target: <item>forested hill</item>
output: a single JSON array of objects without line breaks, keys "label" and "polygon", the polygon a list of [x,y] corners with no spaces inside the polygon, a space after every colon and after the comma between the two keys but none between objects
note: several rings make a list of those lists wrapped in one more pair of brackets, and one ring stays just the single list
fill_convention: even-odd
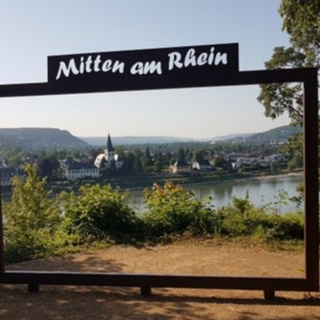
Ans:
[{"label": "forested hill", "polygon": [[[195,142],[195,140],[187,138],[182,138],[167,136],[130,136],[116,137],[112,136],[112,141],[114,145],[128,145],[151,144],[166,144],[184,142]],[[89,144],[95,146],[105,146],[107,142],[107,137],[80,137]]]},{"label": "forested hill", "polygon": [[253,134],[249,136],[243,137],[239,137],[231,139],[225,140],[225,142],[232,142],[229,140],[240,142],[244,142],[252,144],[279,144],[287,142],[288,138],[294,134],[301,132],[301,128],[296,127],[288,125],[287,126],[283,126],[279,127],[260,133]]},{"label": "forested hill", "polygon": [[20,148],[24,150],[36,151],[39,150],[55,150],[59,149],[80,148],[85,148],[89,145],[82,140],[72,135],[72,134],[65,130],[56,129],[52,128],[0,128],[0,148],[5,149]]}]

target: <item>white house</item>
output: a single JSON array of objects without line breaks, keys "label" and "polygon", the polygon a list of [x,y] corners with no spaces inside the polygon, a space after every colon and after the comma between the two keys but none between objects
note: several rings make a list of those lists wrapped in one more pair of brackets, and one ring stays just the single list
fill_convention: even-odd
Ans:
[{"label": "white house", "polygon": [[234,168],[238,168],[242,166],[242,165],[247,166],[251,166],[259,162],[259,159],[256,157],[239,157],[236,159],[236,163],[234,163]]},{"label": "white house", "polygon": [[177,174],[178,173],[189,173],[191,169],[191,167],[187,161],[183,160],[179,160],[174,163],[174,164],[170,166],[169,170],[173,173]]},{"label": "white house", "polygon": [[205,160],[194,161],[192,167],[194,169],[201,171],[213,170],[213,166],[211,165],[209,161],[204,159]]},{"label": "white house", "polygon": [[96,178],[100,177],[99,169],[95,167],[95,166],[89,163],[83,163],[72,159],[68,159],[63,161],[62,160],[61,166],[64,172],[65,176],[68,180],[86,178],[90,177],[92,178]]}]

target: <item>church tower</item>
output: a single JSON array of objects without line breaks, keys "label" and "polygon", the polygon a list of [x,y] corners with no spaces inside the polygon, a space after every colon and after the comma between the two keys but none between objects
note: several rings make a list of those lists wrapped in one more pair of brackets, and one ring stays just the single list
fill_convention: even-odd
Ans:
[{"label": "church tower", "polygon": [[105,150],[105,158],[109,163],[114,160],[115,160],[115,154],[114,150],[115,151],[112,144],[110,134],[108,134],[107,147]]},{"label": "church tower", "polygon": [[123,165],[123,161],[119,161],[118,156],[115,152],[111,139],[110,134],[108,134],[107,144],[106,148],[103,153],[99,154],[96,158],[94,162],[94,164],[97,168],[101,169],[106,168],[106,169],[115,168],[116,170],[121,169],[122,165]]}]

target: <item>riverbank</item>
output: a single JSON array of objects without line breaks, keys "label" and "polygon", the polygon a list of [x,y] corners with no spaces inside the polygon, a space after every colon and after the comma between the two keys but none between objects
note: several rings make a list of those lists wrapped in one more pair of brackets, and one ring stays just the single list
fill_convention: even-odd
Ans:
[{"label": "riverbank", "polygon": [[[244,181],[249,181],[268,180],[289,177],[299,177],[304,175],[303,170],[298,172],[294,172],[284,173],[272,174],[251,176],[236,177],[233,179],[231,178],[218,180],[214,180],[204,179],[206,181],[192,182],[185,182],[185,177],[181,178],[183,179],[182,183],[179,183],[179,179],[168,179],[162,183],[154,182],[148,186],[134,187],[125,188],[125,190],[129,192],[132,191],[142,191],[146,188],[152,188],[153,183],[158,183],[156,184],[163,185],[167,181],[173,181],[175,184],[190,188],[191,187],[197,186],[216,185],[222,183],[230,183]],[[120,189],[124,189],[121,186]]]},{"label": "riverbank", "polygon": [[[290,176],[303,176],[303,172],[286,172],[282,171],[277,173],[271,173],[267,171],[258,172],[224,173],[206,173],[208,172],[201,173],[179,174],[157,173],[140,174],[125,176],[112,177],[104,180],[98,179],[87,179],[68,181],[70,180],[56,181],[52,181],[48,183],[48,188],[53,190],[53,194],[58,194],[63,191],[73,191],[77,192],[82,185],[91,184],[110,185],[114,188],[118,188],[122,191],[135,192],[142,191],[145,189],[151,189],[155,183],[162,186],[168,181],[170,181],[177,185],[189,188],[196,186],[216,185],[223,183],[245,181],[265,180]],[[2,196],[4,201],[10,201],[12,189],[7,187],[6,189],[2,187]]]},{"label": "riverbank", "polygon": [[[303,173],[272,175],[242,179],[237,179],[219,182],[211,182],[191,183],[182,185],[183,189],[192,192],[196,199],[203,201],[209,206],[217,208],[230,205],[234,197],[243,199],[248,195],[251,203],[257,207],[267,207],[271,210],[276,210],[282,213],[294,212],[299,209],[304,208],[297,201],[293,201],[294,199],[298,200],[300,195],[296,188],[303,182]],[[128,193],[127,204],[135,208],[139,212],[145,208],[145,200],[143,194],[143,188],[136,188],[122,191]]]}]

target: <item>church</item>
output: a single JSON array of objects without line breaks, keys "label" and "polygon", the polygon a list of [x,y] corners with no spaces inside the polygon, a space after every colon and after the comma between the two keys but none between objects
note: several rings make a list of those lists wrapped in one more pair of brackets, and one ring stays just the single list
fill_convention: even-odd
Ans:
[{"label": "church", "polygon": [[110,134],[108,134],[107,144],[107,148],[104,151],[104,153],[98,155],[95,160],[94,163],[95,166],[100,169],[106,168],[109,169],[113,168],[117,170],[121,169],[123,164],[123,161],[118,161],[118,156],[115,152],[111,139]]}]

